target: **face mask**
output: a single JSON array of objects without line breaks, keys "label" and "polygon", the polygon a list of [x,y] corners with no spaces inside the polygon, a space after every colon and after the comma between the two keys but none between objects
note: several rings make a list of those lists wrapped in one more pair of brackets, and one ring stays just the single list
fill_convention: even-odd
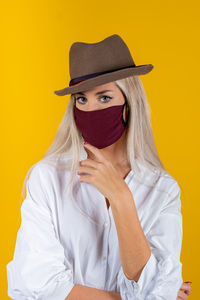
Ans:
[{"label": "face mask", "polygon": [[123,118],[123,111],[126,104],[126,100],[123,105],[118,105],[109,107],[104,109],[89,111],[85,111],[78,109],[74,104],[74,114],[75,122],[77,127],[80,131],[85,141],[94,146],[100,149],[107,147],[111,145],[117,141],[122,135],[128,123],[129,114],[128,114],[126,123]]}]

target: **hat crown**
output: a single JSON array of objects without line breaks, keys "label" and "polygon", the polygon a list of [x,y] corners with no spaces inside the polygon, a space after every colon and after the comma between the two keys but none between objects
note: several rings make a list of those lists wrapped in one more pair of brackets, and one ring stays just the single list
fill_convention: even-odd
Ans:
[{"label": "hat crown", "polygon": [[124,68],[131,66],[135,66],[134,62],[128,47],[119,35],[114,34],[99,42],[95,43],[76,42],[72,44],[69,53],[69,67],[70,75],[71,79],[72,79],[90,74],[109,71],[117,69]]},{"label": "hat crown", "polygon": [[138,65],[136,66],[128,47],[121,37],[117,33],[107,37],[99,42],[95,43],[76,42],[71,45],[69,53],[69,70],[71,79],[68,86],[60,90],[54,91],[55,94],[59,96],[63,96],[67,94],[72,94],[90,89],[96,86],[133,76],[143,75],[149,73],[153,69],[153,65],[151,64]]}]

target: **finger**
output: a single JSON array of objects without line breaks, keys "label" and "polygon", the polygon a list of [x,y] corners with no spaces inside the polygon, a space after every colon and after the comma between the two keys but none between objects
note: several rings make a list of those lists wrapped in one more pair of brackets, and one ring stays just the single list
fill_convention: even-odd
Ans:
[{"label": "finger", "polygon": [[188,296],[191,294],[191,291],[180,288],[182,289],[178,290],[184,293]]},{"label": "finger", "polygon": [[93,175],[95,170],[97,170],[91,167],[83,166],[85,167],[81,167],[78,171],[78,173],[77,171],[78,175],[82,174],[81,175],[85,173],[91,175]]},{"label": "finger", "polygon": [[95,155],[100,162],[104,162],[105,160],[105,158],[98,148],[97,148],[92,145],[88,143],[86,143],[85,145],[84,143],[84,147],[88,150],[92,152],[91,153]]},{"label": "finger", "polygon": [[85,182],[93,184],[93,177],[90,175],[81,175],[79,179],[80,182]]},{"label": "finger", "polygon": [[87,158],[89,159],[87,159],[80,161],[80,165],[81,167],[85,166],[89,166],[97,169],[98,168],[100,163],[94,160]]},{"label": "finger", "polygon": [[178,293],[178,297],[182,300],[187,300],[188,299],[188,295],[183,292],[179,290]]},{"label": "finger", "polygon": [[184,290],[187,295],[190,295],[191,293],[191,285],[188,283],[184,282],[184,284],[183,282],[180,289]]}]

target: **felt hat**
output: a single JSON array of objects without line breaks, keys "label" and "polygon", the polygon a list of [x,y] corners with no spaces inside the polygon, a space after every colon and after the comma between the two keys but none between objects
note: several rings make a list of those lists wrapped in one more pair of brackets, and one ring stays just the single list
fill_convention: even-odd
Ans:
[{"label": "felt hat", "polygon": [[59,96],[76,93],[81,91],[85,91],[99,85],[131,76],[136,75],[142,75],[150,72],[153,68],[153,64],[140,65],[136,66],[130,52],[128,47],[121,37],[117,34],[114,34],[96,43],[76,42],[72,44],[69,53],[69,59],[70,75],[71,79],[68,87],[53,92]]}]

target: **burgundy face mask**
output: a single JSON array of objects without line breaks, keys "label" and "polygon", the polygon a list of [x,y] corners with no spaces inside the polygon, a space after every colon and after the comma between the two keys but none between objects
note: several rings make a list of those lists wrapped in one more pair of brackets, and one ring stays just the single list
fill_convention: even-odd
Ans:
[{"label": "burgundy face mask", "polygon": [[104,109],[89,111],[85,111],[78,109],[74,104],[74,114],[75,122],[77,127],[80,131],[85,141],[94,146],[100,149],[107,147],[111,145],[117,141],[122,135],[128,123],[129,115],[128,114],[126,123],[123,118],[123,111],[126,104],[127,106],[126,100],[123,105],[118,105],[109,107]]}]

